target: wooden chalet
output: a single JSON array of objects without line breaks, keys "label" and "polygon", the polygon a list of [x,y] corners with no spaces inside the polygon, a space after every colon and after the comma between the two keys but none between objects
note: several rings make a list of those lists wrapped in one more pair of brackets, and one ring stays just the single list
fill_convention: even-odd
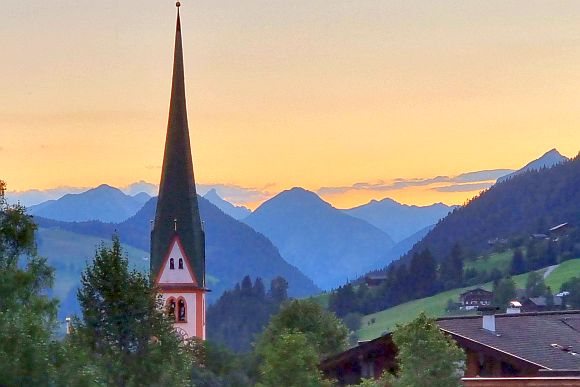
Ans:
[{"label": "wooden chalet", "polygon": [[459,301],[461,305],[460,308],[464,310],[471,310],[476,309],[480,307],[485,307],[490,306],[492,302],[494,297],[493,292],[480,288],[476,288],[467,291],[460,294]]},{"label": "wooden chalet", "polygon": [[387,275],[374,274],[376,275],[369,275],[365,276],[365,283],[366,283],[368,287],[377,287],[384,283],[387,279]]},{"label": "wooden chalet", "polygon": [[[465,352],[467,359],[464,386],[580,386],[580,311],[558,311],[556,312],[526,313],[442,318],[437,320],[440,329],[454,339]],[[327,359],[321,363],[320,368],[326,376],[337,380],[340,385],[356,384],[363,378],[378,378],[384,371],[393,372],[396,368],[396,358],[397,350],[390,333],[367,342],[362,342],[356,347]]]},{"label": "wooden chalet", "polygon": [[551,303],[548,297],[543,296],[539,297],[527,297],[522,300],[522,310],[525,312],[536,312],[547,311],[557,309],[564,309],[563,298],[558,296],[552,296]]}]

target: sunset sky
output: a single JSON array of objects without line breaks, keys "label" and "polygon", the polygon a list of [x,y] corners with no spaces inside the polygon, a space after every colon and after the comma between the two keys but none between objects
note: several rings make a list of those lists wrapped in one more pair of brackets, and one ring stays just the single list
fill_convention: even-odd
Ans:
[{"label": "sunset sky", "polygon": [[[554,147],[567,156],[575,156],[580,149],[580,1],[509,1],[267,0],[235,0],[202,1],[181,0],[189,118],[196,177],[199,183],[248,191],[249,195],[236,200],[253,206],[270,195],[297,185],[316,191],[339,208],[387,197],[413,204],[447,203],[460,204],[492,181],[456,178],[463,173],[496,169],[517,169]],[[158,184],[168,112],[175,19],[174,1],[62,0],[28,0],[1,2],[0,44],[0,179],[6,180],[9,190],[47,189],[61,186],[90,187],[105,183],[121,187],[140,180]]]}]

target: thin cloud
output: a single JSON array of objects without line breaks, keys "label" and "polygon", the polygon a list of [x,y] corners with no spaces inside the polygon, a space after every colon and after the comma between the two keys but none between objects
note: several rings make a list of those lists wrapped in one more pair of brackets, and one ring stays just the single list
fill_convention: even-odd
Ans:
[{"label": "thin cloud", "polygon": [[31,206],[45,202],[49,200],[56,200],[67,194],[78,193],[88,190],[90,188],[84,187],[76,187],[63,186],[44,190],[34,189],[23,191],[8,191],[6,194],[8,201],[12,203],[19,203],[25,206]]},{"label": "thin cloud", "polygon": [[[428,186],[433,184],[450,183],[451,185],[439,188],[444,188],[441,192],[454,192],[450,189],[446,191],[445,187],[452,187],[458,186],[463,183],[474,183],[473,187],[477,184],[488,187],[499,178],[513,172],[513,170],[507,169],[495,169],[493,170],[487,170],[463,173],[456,176],[439,176],[428,178],[398,178],[388,181],[381,180],[373,182],[358,182],[351,185],[343,186],[327,186],[319,188],[316,192],[322,195],[339,194],[345,193],[351,191],[363,190],[374,191],[389,191],[398,190],[410,187]],[[464,190],[469,192],[468,185],[464,184]],[[478,189],[474,187],[472,190]]]},{"label": "thin cloud", "polygon": [[494,169],[492,170],[487,170],[472,172],[464,173],[457,176],[453,179],[456,182],[466,182],[464,183],[487,181],[496,180],[499,178],[514,172],[514,170],[510,169]]},{"label": "thin cloud", "polygon": [[456,184],[445,186],[432,188],[433,191],[442,192],[467,192],[486,189],[492,186],[494,182],[483,182],[479,183]]}]

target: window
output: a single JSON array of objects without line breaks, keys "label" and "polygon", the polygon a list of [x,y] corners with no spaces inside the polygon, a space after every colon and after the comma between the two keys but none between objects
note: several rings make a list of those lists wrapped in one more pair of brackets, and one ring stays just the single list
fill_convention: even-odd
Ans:
[{"label": "window", "polygon": [[174,270],[175,266],[174,263],[174,259],[172,258],[170,258],[170,270]]},{"label": "window", "polygon": [[181,322],[186,322],[186,305],[184,299],[179,299],[178,304],[178,321]]},{"label": "window", "polygon": [[168,316],[172,316],[175,320],[175,316],[176,304],[175,299],[171,298],[170,297],[167,301],[166,310]]},{"label": "window", "polygon": [[183,269],[183,260],[181,257],[178,262],[178,267],[179,269]]}]

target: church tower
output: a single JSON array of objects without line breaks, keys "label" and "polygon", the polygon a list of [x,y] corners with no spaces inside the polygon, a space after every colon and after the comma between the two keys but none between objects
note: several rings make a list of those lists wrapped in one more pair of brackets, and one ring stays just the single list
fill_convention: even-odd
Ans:
[{"label": "church tower", "polygon": [[187,117],[181,27],[178,3],[172,85],[169,115],[159,193],[155,218],[151,235],[150,273],[161,295],[166,309],[175,319],[174,327],[185,339],[193,337],[205,339],[205,244],[205,235],[200,217],[194,176]]}]

